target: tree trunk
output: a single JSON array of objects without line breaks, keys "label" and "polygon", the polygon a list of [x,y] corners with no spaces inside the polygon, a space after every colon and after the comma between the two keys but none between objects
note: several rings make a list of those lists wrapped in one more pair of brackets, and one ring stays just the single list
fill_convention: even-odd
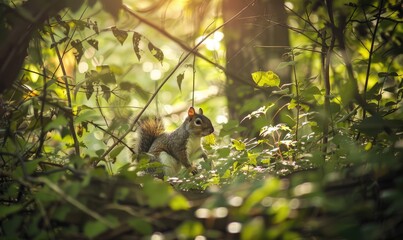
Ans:
[{"label": "tree trunk", "polygon": [[[284,60],[284,53],[288,52],[289,40],[288,29],[285,27],[287,18],[283,0],[259,0],[253,4],[236,19],[224,26],[225,41],[226,47],[226,66],[227,70],[248,81],[253,81],[251,77],[251,72],[272,70],[280,76],[281,84],[290,83],[290,69],[283,69],[280,71],[276,71],[278,64]],[[230,119],[241,120],[244,116],[262,106],[267,105],[269,100],[268,96],[272,89],[264,92],[240,82],[236,82],[227,76],[226,92]],[[236,14],[247,5],[250,1],[234,0],[223,0],[223,19],[226,21]],[[251,136],[256,134],[260,126],[253,126],[252,121],[244,121],[243,124],[250,130],[245,136]],[[272,117],[283,104],[277,103],[276,107],[272,109]]]}]

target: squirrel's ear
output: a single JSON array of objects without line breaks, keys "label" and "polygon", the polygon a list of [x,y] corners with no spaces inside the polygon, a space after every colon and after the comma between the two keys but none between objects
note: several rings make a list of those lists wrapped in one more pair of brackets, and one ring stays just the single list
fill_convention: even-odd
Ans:
[{"label": "squirrel's ear", "polygon": [[192,107],[190,107],[188,111],[188,117],[192,117],[191,118],[195,115],[195,109]]},{"label": "squirrel's ear", "polygon": [[202,108],[199,108],[199,114],[202,115],[203,115],[203,112]]}]

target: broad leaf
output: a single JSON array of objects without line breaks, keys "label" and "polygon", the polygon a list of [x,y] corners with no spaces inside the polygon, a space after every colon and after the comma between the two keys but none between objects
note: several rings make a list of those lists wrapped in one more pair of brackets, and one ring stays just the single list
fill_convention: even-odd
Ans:
[{"label": "broad leaf", "polygon": [[280,84],[280,80],[279,76],[272,71],[262,72],[264,71],[259,71],[252,73],[252,78],[257,85],[261,87],[278,87]]},{"label": "broad leaf", "polygon": [[90,39],[86,41],[88,42],[88,43],[97,50],[98,50],[98,41],[94,39]]},{"label": "broad leaf", "polygon": [[86,223],[84,227],[84,232],[87,237],[92,238],[93,238],[108,229],[108,227],[102,223],[98,221],[90,221]]},{"label": "broad leaf", "polygon": [[184,72],[180,74],[177,76],[177,82],[180,92],[181,90],[181,88],[182,82],[184,78]]},{"label": "broad leaf", "polygon": [[84,53],[84,49],[82,45],[82,42],[79,40],[75,40],[71,42],[71,46],[76,49],[76,52],[74,52],[74,55],[77,61],[77,62],[81,62],[80,61]]},{"label": "broad leaf", "polygon": [[99,79],[102,83],[109,84],[107,83],[115,84],[116,82],[115,74],[112,72],[109,65],[100,65],[102,66],[97,66],[96,68],[98,72]]},{"label": "broad leaf", "polygon": [[149,41],[148,48],[149,50],[152,55],[162,64],[162,63],[164,59],[164,55],[161,49],[158,48],[150,42]]},{"label": "broad leaf", "polygon": [[144,219],[138,218],[129,219],[127,223],[134,229],[138,232],[142,234],[147,235],[151,234],[153,231],[152,225]]},{"label": "broad leaf", "polygon": [[125,31],[119,29],[114,26],[114,27],[111,28],[113,33],[113,34],[116,38],[121,44],[122,46],[123,44],[127,38],[128,37],[128,33]]},{"label": "broad leaf", "polygon": [[134,51],[139,61],[140,61],[141,57],[140,53],[139,44],[142,37],[142,35],[136,32],[133,32],[133,36],[132,40],[133,46]]},{"label": "broad leaf", "polygon": [[236,150],[241,151],[246,149],[246,147],[245,143],[244,143],[241,141],[234,139],[232,141],[233,146]]},{"label": "broad leaf", "polygon": [[108,101],[111,95],[111,91],[109,87],[105,85],[102,84],[101,87],[103,94],[103,98],[107,101]]}]

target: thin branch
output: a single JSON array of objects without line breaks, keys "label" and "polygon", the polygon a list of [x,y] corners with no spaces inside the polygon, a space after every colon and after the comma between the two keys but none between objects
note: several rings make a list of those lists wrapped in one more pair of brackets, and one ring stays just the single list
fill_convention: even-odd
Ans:
[{"label": "thin branch", "polygon": [[106,133],[112,137],[112,138],[116,140],[120,143],[122,144],[127,148],[134,154],[136,154],[136,152],[129,146],[122,140],[120,140],[120,138],[114,135],[110,132],[107,130],[103,128],[99,125],[91,121],[88,121],[88,123],[99,129],[105,133]]},{"label": "thin branch", "polygon": [[[369,52],[368,62],[367,66],[365,82],[363,96],[365,102],[366,100],[366,94],[368,86],[370,71],[372,62],[372,58],[373,54],[375,41],[379,23],[380,22],[380,18],[383,8],[384,0],[380,0],[379,10],[377,16],[376,22],[373,33],[372,37],[371,44]],[[366,115],[366,111],[364,108],[363,115],[363,119],[365,119]]]},{"label": "thin branch", "polygon": [[291,49],[289,50],[294,49],[306,51],[318,53],[322,54],[324,52],[314,49],[315,48],[310,49],[312,48],[296,47],[292,47],[284,45],[271,46],[261,45],[256,45],[253,47],[262,48],[278,48]]},{"label": "thin branch", "polygon": [[[294,63],[292,68],[293,68],[294,79],[295,83],[296,94],[297,104],[296,108],[297,110],[296,120],[295,133],[295,141],[298,142],[299,125],[300,117],[300,94],[299,84],[297,76],[297,72],[295,62],[295,56],[293,50],[291,50],[291,54],[292,60]],[[293,154],[293,161],[295,161],[297,157],[295,152],[295,154]]]},{"label": "thin branch", "polygon": [[[306,23],[314,29],[314,33],[315,32],[318,34],[320,34],[319,30],[318,30],[313,26],[311,22],[305,19],[297,13],[292,9],[290,8],[286,5],[284,5],[284,7],[300,19],[304,22]],[[288,26],[289,25],[285,25],[285,27],[289,28],[289,29],[298,33],[301,34],[317,44],[320,45],[320,44],[321,43],[305,34],[306,30]],[[282,25],[284,24],[281,24],[277,23],[277,24]]]},{"label": "thin branch", "polygon": [[[324,158],[326,157],[329,131],[329,118],[331,118],[330,103],[330,93],[331,89],[330,78],[330,68],[331,56],[333,49],[335,45],[336,37],[332,29],[331,41],[329,46],[327,46],[324,35],[322,40],[323,42],[322,48],[326,55],[322,55],[323,72],[323,76],[325,88],[324,110],[325,114],[323,125],[323,148],[322,150]],[[326,0],[327,11],[329,16],[330,23],[330,27],[333,29],[335,26],[335,22],[333,12],[333,0]],[[331,122],[333,126],[333,121],[331,121]]]},{"label": "thin branch", "polygon": [[[68,106],[70,110],[70,114],[67,114],[69,129],[70,127],[70,132],[72,136],[74,142],[74,146],[76,155],[80,156],[80,148],[78,139],[75,131],[73,114],[72,109],[72,102],[71,97],[68,80],[67,79],[67,74],[66,70],[64,66],[63,60],[61,55],[57,44],[56,43],[53,31],[50,31],[50,36],[54,45],[55,51],[57,55],[63,74],[62,80],[63,79],[64,80],[67,99]],[[50,26],[50,23],[48,19],[48,23]]]},{"label": "thin branch", "polygon": [[41,67],[42,65],[43,73],[43,88],[41,100],[41,108],[39,118],[41,128],[39,136],[39,145],[36,152],[36,157],[40,157],[42,153],[42,149],[45,141],[46,131],[45,133],[44,114],[46,101],[47,91],[47,83],[46,70],[43,64],[41,52],[38,48],[38,53],[41,64],[40,62]]}]

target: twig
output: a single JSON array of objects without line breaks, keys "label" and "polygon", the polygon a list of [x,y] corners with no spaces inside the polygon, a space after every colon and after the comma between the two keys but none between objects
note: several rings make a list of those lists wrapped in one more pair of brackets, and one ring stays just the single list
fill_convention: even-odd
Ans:
[{"label": "twig", "polygon": [[[291,50],[291,55],[293,63],[294,61],[293,68],[294,77],[296,93],[297,105],[296,107],[297,111],[296,121],[295,132],[295,142],[298,142],[298,136],[299,130],[298,132],[299,127],[300,109],[300,98],[299,89],[299,85],[295,63],[295,56],[293,50]],[[293,160],[295,161],[296,157],[297,158],[296,154],[293,154]]]},{"label": "twig", "polygon": [[[365,82],[363,96],[364,101],[366,101],[366,93],[367,91],[369,78],[371,65],[372,63],[372,58],[374,49],[374,45],[376,38],[376,34],[378,29],[379,21],[380,23],[380,18],[383,8],[384,0],[380,0],[379,10],[377,16],[375,25],[372,37],[371,44],[369,52],[368,62],[367,66]],[[364,109],[363,112],[363,117],[361,118],[365,119],[366,115],[366,109]]]},{"label": "twig", "polygon": [[196,73],[196,65],[195,67],[196,59],[196,53],[193,57],[193,64],[192,69],[193,67],[192,82],[192,107],[194,107],[195,97],[194,99],[195,93],[195,89]]},{"label": "twig", "polygon": [[136,152],[129,146],[122,140],[120,140],[120,138],[114,135],[110,132],[107,130],[103,128],[99,125],[91,121],[86,122],[88,123],[99,129],[104,132],[111,136],[112,138],[116,140],[120,143],[124,145],[126,147],[134,154],[136,154]]},{"label": "twig", "polygon": [[[40,57],[41,65],[43,69],[43,89],[41,101],[41,107],[39,119],[41,128],[39,138],[39,145],[36,151],[36,156],[37,158],[41,156],[42,154],[42,149],[45,141],[46,131],[45,133],[44,114],[46,101],[47,91],[47,82],[46,71],[43,65],[42,58],[42,57],[43,56],[39,55]],[[38,53],[38,54],[42,54],[40,52],[39,50]]]},{"label": "twig", "polygon": [[[68,119],[68,123],[70,130],[74,143],[75,152],[77,156],[80,156],[80,148],[78,139],[75,131],[73,114],[72,109],[72,104],[70,91],[69,86],[69,84],[67,80],[67,74],[66,70],[64,66],[62,57],[59,51],[58,44],[57,46],[53,32],[54,31],[50,31],[50,36],[54,45],[57,56],[64,76],[61,78],[64,80],[66,92],[68,106],[70,110],[68,114],[66,114]],[[48,19],[48,23],[50,26],[50,23]]]}]

